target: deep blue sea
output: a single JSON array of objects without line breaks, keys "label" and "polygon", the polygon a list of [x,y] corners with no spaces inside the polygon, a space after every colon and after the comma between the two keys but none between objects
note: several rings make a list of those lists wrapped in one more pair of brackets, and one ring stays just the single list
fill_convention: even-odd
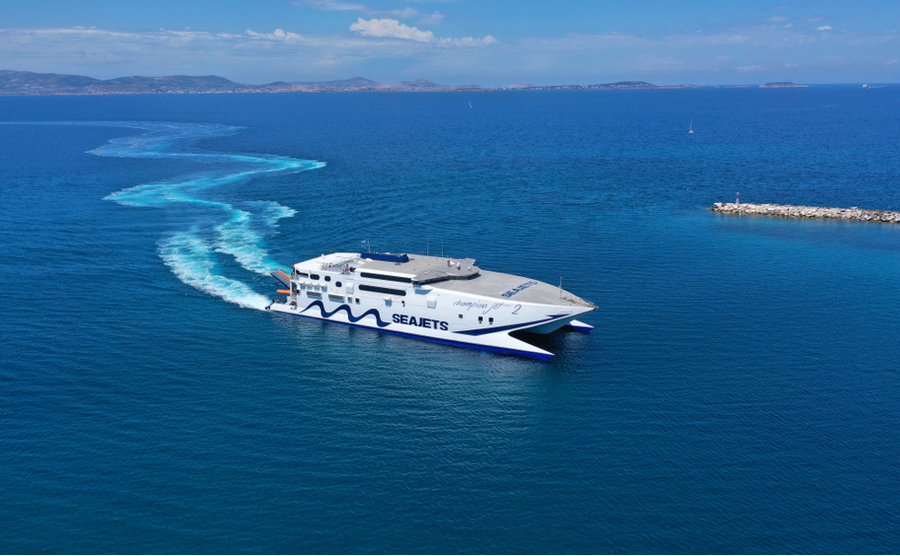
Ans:
[{"label": "deep blue sea", "polygon": [[[706,209],[716,201],[762,202],[900,210],[900,87],[825,86],[796,89],[721,88],[637,91],[0,97],[0,553],[897,553],[900,549],[900,225],[719,215]],[[278,286],[266,273],[323,253],[358,250],[363,239],[378,251],[439,253],[476,258],[480,267],[557,283],[601,307],[583,319],[596,327],[592,334],[556,333],[540,344],[558,355],[546,362],[442,345],[262,311]]]}]

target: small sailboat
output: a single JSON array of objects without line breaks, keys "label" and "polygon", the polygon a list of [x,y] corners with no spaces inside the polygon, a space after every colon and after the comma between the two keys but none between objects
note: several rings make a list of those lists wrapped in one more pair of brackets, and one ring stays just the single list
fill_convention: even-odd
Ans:
[{"label": "small sailboat", "polygon": [[689,134],[693,134],[694,132],[692,128],[692,120],[691,120],[689,128]]}]

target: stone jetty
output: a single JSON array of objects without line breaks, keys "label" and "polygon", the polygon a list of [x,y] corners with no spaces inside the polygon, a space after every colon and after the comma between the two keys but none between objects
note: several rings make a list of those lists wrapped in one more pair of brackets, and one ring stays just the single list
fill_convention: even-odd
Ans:
[{"label": "stone jetty", "polygon": [[900,223],[900,212],[890,211],[860,209],[856,207],[846,208],[838,208],[803,206],[768,204],[736,203],[716,203],[709,209],[718,212],[740,214],[765,215],[787,217],[810,218],[823,218],[877,222]]}]

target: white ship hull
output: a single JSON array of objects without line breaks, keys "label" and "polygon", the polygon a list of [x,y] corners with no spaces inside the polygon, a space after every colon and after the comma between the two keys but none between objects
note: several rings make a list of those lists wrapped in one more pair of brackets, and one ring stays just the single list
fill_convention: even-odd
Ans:
[{"label": "white ship hull", "polygon": [[278,291],[285,297],[273,302],[268,310],[291,315],[319,319],[448,344],[549,360],[553,354],[510,335],[515,332],[546,334],[567,325],[587,333],[592,327],[574,319],[596,307],[560,289],[544,283],[507,274],[483,272],[473,265],[474,261],[410,255],[408,261],[399,262],[368,259],[366,255],[392,257],[402,256],[347,253],[336,253],[296,264],[290,277],[273,273],[288,289]]}]

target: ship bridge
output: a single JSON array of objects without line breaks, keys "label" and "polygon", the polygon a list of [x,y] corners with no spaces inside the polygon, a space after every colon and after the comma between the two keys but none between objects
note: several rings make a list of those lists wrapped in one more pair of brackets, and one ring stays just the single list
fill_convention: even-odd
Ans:
[{"label": "ship bridge", "polygon": [[376,272],[380,274],[400,278],[418,285],[422,285],[449,280],[468,280],[479,275],[481,271],[475,264],[475,259],[467,258],[459,259],[421,255],[409,256],[405,254],[397,255],[362,253],[356,262],[359,271],[367,273]]}]

